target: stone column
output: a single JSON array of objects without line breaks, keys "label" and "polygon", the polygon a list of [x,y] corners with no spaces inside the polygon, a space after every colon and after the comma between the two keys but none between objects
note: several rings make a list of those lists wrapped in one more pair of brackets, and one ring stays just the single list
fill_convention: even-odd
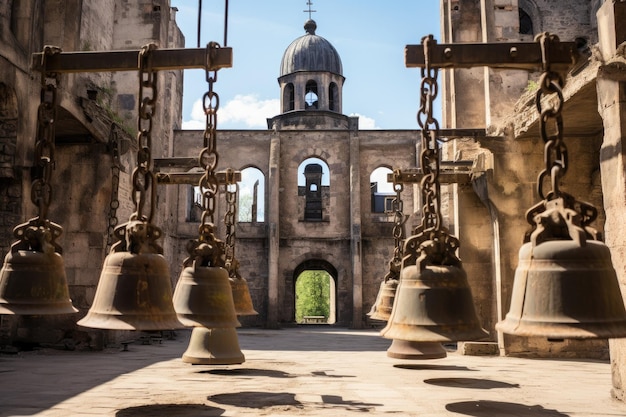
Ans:
[{"label": "stone column", "polygon": [[[351,256],[352,276],[353,310],[352,327],[358,329],[363,327],[363,279],[362,274],[361,215],[360,192],[360,154],[358,134],[358,124],[350,133],[350,192]],[[354,127],[352,122],[350,127]]]},{"label": "stone column", "polygon": [[[626,14],[626,2],[606,1],[597,13],[601,55],[605,63],[599,70],[597,80],[598,110],[603,120],[604,130],[604,138],[600,153],[602,186],[606,221],[605,225],[606,243],[611,250],[613,265],[616,270],[623,296],[626,292],[626,243],[623,238],[626,228],[626,218],[624,218],[624,208],[626,204],[626,157],[623,144],[626,138],[626,56],[623,43],[626,39],[626,29],[623,24]],[[626,398],[626,339],[610,339],[610,350],[613,385],[612,394],[623,402]]]},{"label": "stone column", "polygon": [[268,243],[268,296],[267,319],[266,325],[269,329],[278,327],[279,289],[279,232],[280,206],[279,202],[280,174],[280,138],[279,133],[273,132],[270,145],[270,154],[268,180],[267,228]]}]

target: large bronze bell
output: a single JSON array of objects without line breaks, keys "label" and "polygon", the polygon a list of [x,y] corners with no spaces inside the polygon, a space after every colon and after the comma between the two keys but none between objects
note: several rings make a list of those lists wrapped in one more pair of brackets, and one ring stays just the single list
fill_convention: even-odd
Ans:
[{"label": "large bronze bell", "polygon": [[124,239],[114,245],[105,260],[93,303],[87,314],[78,324],[85,327],[118,330],[140,330],[149,331],[175,329],[185,327],[178,320],[172,304],[172,291],[168,265],[151,238],[144,238],[151,235],[155,238],[159,236],[159,230],[147,222],[133,221],[117,227],[116,236],[128,235],[128,241]]},{"label": "large bronze bell", "polygon": [[421,360],[438,359],[447,357],[447,352],[441,343],[433,342],[419,342],[394,339],[387,351],[387,356],[392,358],[414,360]]},{"label": "large bronze bell", "polygon": [[219,328],[239,327],[240,324],[236,316],[232,291],[229,280],[228,271],[224,268],[216,266],[201,266],[199,261],[194,261],[192,265],[184,268],[181,273],[173,297],[174,307],[181,322],[189,326],[205,327],[210,329]]},{"label": "large bronze bell", "polygon": [[54,240],[61,234],[61,227],[49,221],[41,221],[37,218],[17,226],[14,230],[14,234],[19,240],[12,245],[11,250],[4,259],[4,264],[0,273],[0,314],[31,315],[53,315],[74,313],[78,311],[71,303],[61,250]]},{"label": "large bronze bell", "polygon": [[615,270],[612,265],[610,251],[604,243],[594,239],[593,229],[581,227],[579,217],[561,198],[543,204],[546,209],[535,216],[538,226],[519,251],[519,263],[515,273],[510,310],[503,321],[497,324],[496,328],[506,333],[523,336],[541,336],[551,339],[621,338],[626,336],[626,313]]},{"label": "large bronze bell", "polygon": [[204,327],[194,327],[187,350],[184,353],[182,357],[183,362],[194,364],[220,365],[242,364],[245,360],[245,356],[240,350],[237,333],[234,327],[209,329]]},{"label": "large bronze bell", "polygon": [[396,291],[393,309],[386,327],[381,331],[381,335],[386,338],[419,342],[447,342],[483,339],[488,335],[481,327],[474,306],[470,287],[460,261],[454,254],[454,248],[458,246],[458,241],[447,233],[435,231],[427,235],[423,234],[414,235],[407,239],[399,284]]}]

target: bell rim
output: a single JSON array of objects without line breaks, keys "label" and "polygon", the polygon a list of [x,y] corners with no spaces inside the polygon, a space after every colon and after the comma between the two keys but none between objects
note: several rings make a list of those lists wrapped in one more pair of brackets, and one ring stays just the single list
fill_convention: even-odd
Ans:
[{"label": "bell rim", "polygon": [[[600,322],[574,323],[567,324],[561,323],[550,323],[506,318],[495,325],[496,330],[510,335],[524,337],[544,337],[550,339],[611,339],[626,338],[626,320],[615,322]],[[597,330],[590,330],[591,326],[598,326]]]}]

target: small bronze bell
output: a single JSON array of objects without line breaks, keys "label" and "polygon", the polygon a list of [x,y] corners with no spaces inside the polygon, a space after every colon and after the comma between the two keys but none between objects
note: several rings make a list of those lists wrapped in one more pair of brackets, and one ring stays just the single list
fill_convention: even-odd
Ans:
[{"label": "small bronze bell", "polygon": [[223,365],[240,364],[245,361],[245,356],[240,350],[237,333],[234,327],[209,329],[204,327],[195,327],[192,331],[188,347],[181,358],[183,362],[194,364],[217,365]]},{"label": "small bronze bell", "polygon": [[231,286],[228,277],[228,273],[225,268],[214,266],[201,266],[199,261],[194,261],[192,266],[186,267],[182,271],[174,293],[174,307],[180,320],[186,325],[204,327],[212,329],[217,328],[239,327],[240,324],[236,316]]},{"label": "small bronze bell", "polygon": [[62,227],[49,221],[41,221],[37,218],[17,226],[13,231],[18,240],[12,246],[10,252],[6,255],[0,275],[0,314],[33,315],[53,315],[74,313],[78,311],[71,303],[61,250],[54,240],[62,233]]},{"label": "small bronze bell", "polygon": [[248,286],[247,282],[244,278],[230,277],[229,280],[231,286],[233,297],[236,314],[239,316],[258,315],[258,312],[254,308]]},{"label": "small bronze bell", "polygon": [[484,339],[488,334],[481,328],[474,306],[470,287],[460,261],[454,254],[454,250],[458,245],[458,240],[442,230],[412,235],[406,242],[399,284],[396,291],[393,309],[386,327],[381,331],[381,335],[386,338],[419,342],[445,342]]},{"label": "small bronze bell", "polygon": [[447,353],[441,343],[433,342],[419,342],[394,339],[387,351],[387,356],[392,358],[414,360],[421,360],[438,359],[447,357]]},{"label": "small bronze bell", "polygon": [[389,320],[393,306],[396,291],[398,284],[398,279],[388,279],[382,281],[379,290],[376,300],[368,314],[371,319],[385,321]]},{"label": "small bronze bell", "polygon": [[509,334],[524,336],[542,336],[551,339],[562,339],[613,338],[626,337],[626,313],[615,270],[612,265],[610,251],[604,243],[594,238],[598,235],[592,228],[581,225],[580,215],[568,207],[572,205],[561,198],[544,202],[528,211],[538,226],[531,234],[527,234],[527,242],[519,250],[519,263],[515,273],[510,310],[503,321],[496,325],[497,329]]},{"label": "small bronze bell", "polygon": [[137,220],[116,227],[115,234],[119,241],[111,247],[111,252],[106,257],[92,306],[85,317],[77,323],[83,327],[119,330],[139,330],[150,331],[175,329],[185,327],[178,320],[172,304],[172,291],[168,264],[161,254],[161,250],[154,240],[160,236],[160,229],[148,223]]}]

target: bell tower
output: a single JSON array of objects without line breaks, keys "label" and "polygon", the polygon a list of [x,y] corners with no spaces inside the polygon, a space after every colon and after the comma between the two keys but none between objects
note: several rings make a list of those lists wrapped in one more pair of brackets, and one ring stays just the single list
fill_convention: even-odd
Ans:
[{"label": "bell tower", "polygon": [[317,26],[316,22],[309,18],[304,25],[305,35],[298,37],[287,47],[281,60],[280,73],[278,80],[280,88],[281,114],[268,120],[268,128],[328,128],[332,129],[349,127],[348,118],[342,114],[342,90],[345,79],[343,75],[342,63],[339,54],[330,42],[324,38],[316,34]]}]

